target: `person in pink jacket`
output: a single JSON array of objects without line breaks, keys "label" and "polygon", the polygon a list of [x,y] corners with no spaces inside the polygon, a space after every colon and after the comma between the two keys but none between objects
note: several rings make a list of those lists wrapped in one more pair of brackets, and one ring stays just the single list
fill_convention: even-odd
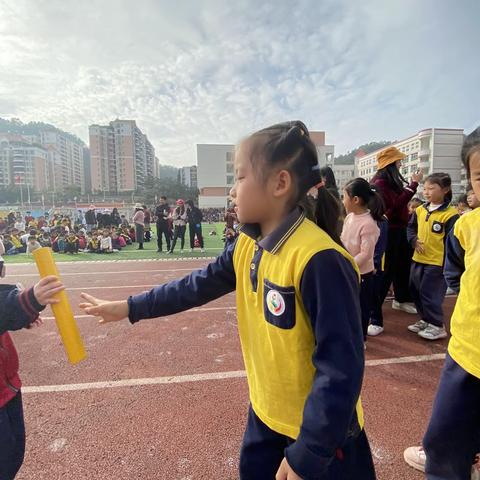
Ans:
[{"label": "person in pink jacket", "polygon": [[374,291],[374,259],[375,247],[380,235],[380,231],[377,222],[382,220],[384,212],[383,201],[374,188],[365,179],[357,178],[348,183],[345,187],[343,201],[347,214],[345,219],[341,236],[342,242],[347,250],[354,258],[360,270],[361,278],[360,300],[362,317],[362,326],[365,342],[373,303]]}]

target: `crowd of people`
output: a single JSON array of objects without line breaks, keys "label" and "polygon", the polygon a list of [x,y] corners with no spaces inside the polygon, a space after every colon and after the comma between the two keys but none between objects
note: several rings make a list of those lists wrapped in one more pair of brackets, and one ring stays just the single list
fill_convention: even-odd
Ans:
[{"label": "crowd of people", "polygon": [[[240,478],[292,480],[322,478],[374,480],[374,465],[364,425],[360,396],[367,343],[386,331],[383,315],[386,296],[393,295],[392,308],[417,316],[406,328],[424,341],[437,341],[448,336],[442,307],[448,286],[458,297],[451,322],[448,352],[423,446],[406,449],[404,456],[408,464],[426,472],[428,480],[468,479],[479,450],[480,339],[480,128],[466,137],[461,156],[472,185],[453,206],[451,177],[441,171],[426,176],[418,169],[408,182],[400,173],[404,154],[391,145],[377,156],[378,170],[371,182],[355,177],[339,193],[331,168],[319,168],[315,147],[303,122],[286,122],[261,130],[242,141],[235,153],[237,181],[230,193],[233,204],[221,215],[225,221],[225,248],[222,254],[204,269],[125,300],[111,302],[83,294],[82,309],[107,323],[128,318],[131,323],[185,311],[236,290],[238,326],[249,386],[250,406],[240,457]],[[43,236],[59,249],[59,236],[63,236],[63,249],[70,236],[89,235],[113,248],[113,234],[143,246],[152,223],[156,222],[158,251],[173,252],[178,241],[183,251],[187,226],[190,231],[190,246],[203,249],[202,212],[189,201],[177,200],[173,210],[164,196],[152,212],[144,205],[136,204],[131,226],[115,215],[118,225],[105,225],[87,211],[84,225],[73,225],[65,218],[24,219],[12,213],[7,222],[6,255],[40,246]],[[21,307],[30,301],[30,313],[51,302],[51,292],[62,287],[53,280],[41,283],[28,293],[17,292],[22,327],[35,321],[34,315],[27,316]],[[6,402],[22,401],[9,392]],[[83,241],[86,250],[95,246]],[[422,198],[416,196],[422,183]]]}]

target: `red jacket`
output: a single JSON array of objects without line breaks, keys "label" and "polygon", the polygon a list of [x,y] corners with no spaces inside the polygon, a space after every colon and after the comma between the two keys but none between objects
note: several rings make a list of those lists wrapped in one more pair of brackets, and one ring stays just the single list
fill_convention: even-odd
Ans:
[{"label": "red jacket", "polygon": [[418,187],[418,182],[412,182],[399,193],[392,188],[386,180],[374,177],[372,183],[378,190],[384,201],[385,205],[385,215],[388,219],[389,228],[407,228],[409,219],[408,203],[415,194]]},{"label": "red jacket", "polygon": [[16,286],[10,285],[0,285],[0,303],[1,307],[0,314],[0,408],[13,399],[22,386],[18,372],[19,368],[19,362],[17,353],[12,340],[7,330],[18,330],[22,328],[27,327],[39,316],[39,312],[45,308],[38,303],[33,292],[33,288],[26,290],[19,290]]}]

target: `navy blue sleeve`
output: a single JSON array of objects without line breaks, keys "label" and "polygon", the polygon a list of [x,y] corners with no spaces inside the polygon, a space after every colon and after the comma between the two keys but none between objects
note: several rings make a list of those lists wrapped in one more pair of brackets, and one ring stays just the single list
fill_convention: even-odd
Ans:
[{"label": "navy blue sleeve", "polygon": [[447,237],[446,244],[446,249],[444,271],[444,275],[447,285],[458,294],[460,289],[460,279],[465,270],[465,265],[464,260],[465,252],[454,233],[454,230],[451,230]]},{"label": "navy blue sleeve", "polygon": [[374,256],[374,266],[377,271],[382,271],[382,259],[387,247],[388,237],[388,222],[385,218],[385,220],[377,222],[378,226],[380,230],[380,234],[379,238],[375,247]]},{"label": "navy blue sleeve", "polygon": [[418,237],[418,223],[417,216],[416,212],[414,212],[411,217],[408,224],[407,231],[407,239],[410,245],[414,248]]},{"label": "navy blue sleeve", "polygon": [[154,288],[155,289],[128,298],[130,323],[134,323],[142,319],[154,318],[173,314],[202,305],[233,291],[236,287],[236,280],[233,262],[233,255],[236,242],[225,249],[221,255],[213,262],[203,269],[196,271],[185,277]]},{"label": "navy blue sleeve", "polygon": [[296,441],[285,450],[287,461],[296,473],[304,479],[322,479],[337,450],[344,445],[353,426],[358,433],[359,428],[356,416],[356,406],[361,390],[364,368],[364,349],[359,300],[359,279],[350,262],[337,251],[327,250],[318,253],[312,258],[305,269],[301,284],[301,294],[305,308],[312,322],[316,343],[312,360],[316,370],[313,386],[305,403],[300,434]]},{"label": "navy blue sleeve", "polygon": [[19,330],[27,326],[39,317],[39,313],[46,307],[39,305],[34,295],[33,288],[26,290],[19,290],[15,285],[0,285],[0,304],[2,308],[0,311],[0,335],[8,331]]}]

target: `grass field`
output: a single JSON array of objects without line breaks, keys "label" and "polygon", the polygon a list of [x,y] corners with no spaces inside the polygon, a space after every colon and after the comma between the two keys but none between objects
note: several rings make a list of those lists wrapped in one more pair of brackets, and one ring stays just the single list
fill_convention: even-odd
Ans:
[{"label": "grass field", "polygon": [[[180,243],[178,240],[174,254],[168,255],[165,251],[165,239],[163,239],[163,245],[164,251],[161,253],[157,253],[156,233],[155,226],[152,226],[152,241],[144,243],[144,250],[137,250],[139,244],[134,244],[126,247],[119,252],[110,254],[80,253],[76,255],[54,253],[55,259],[58,262],[123,260],[156,259],[169,259],[181,257],[195,258],[209,256],[215,256],[223,250],[224,246],[222,239],[224,223],[213,223],[211,224],[203,224],[203,233],[206,252],[202,253],[199,249],[195,249],[193,253],[190,252],[190,247],[188,229],[186,234],[184,254],[180,254]],[[33,263],[33,257],[25,254],[17,254],[19,255],[3,256],[6,264]],[[214,236],[209,235],[211,231],[216,231],[218,235]]]}]

